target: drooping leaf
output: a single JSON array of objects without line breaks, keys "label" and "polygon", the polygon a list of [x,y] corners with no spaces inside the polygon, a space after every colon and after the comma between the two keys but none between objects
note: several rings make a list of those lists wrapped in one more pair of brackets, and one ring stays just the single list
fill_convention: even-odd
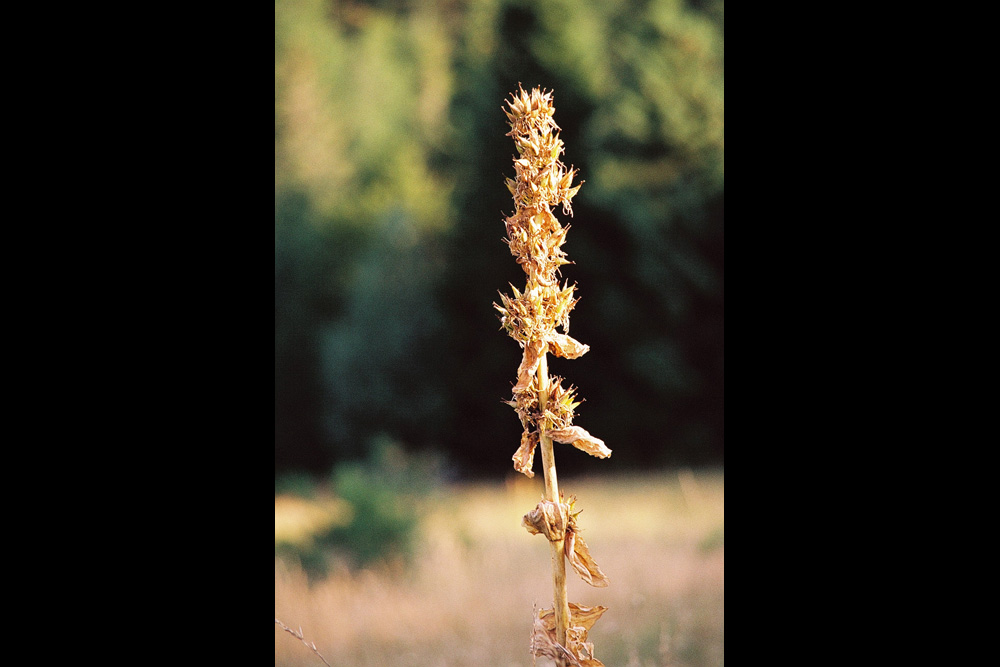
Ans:
[{"label": "drooping leaf", "polygon": [[595,437],[581,427],[575,425],[555,430],[547,431],[546,434],[554,440],[562,443],[569,444],[598,458],[608,458],[612,452],[605,444],[603,440]]},{"label": "drooping leaf", "polygon": [[607,587],[610,583],[607,577],[601,570],[590,554],[588,546],[575,528],[575,519],[571,519],[571,529],[567,530],[564,545],[564,553],[574,569],[584,581],[595,587]]},{"label": "drooping leaf", "polygon": [[514,468],[531,479],[534,475],[532,468],[533,464],[535,451],[538,443],[538,437],[537,433],[526,431],[522,433],[521,443],[519,448],[512,457],[514,462]]},{"label": "drooping leaf", "polygon": [[571,359],[577,358],[583,355],[590,349],[589,345],[584,344],[567,335],[554,332],[547,337],[549,349],[555,356]]},{"label": "drooping leaf", "polygon": [[569,604],[571,612],[571,626],[578,626],[583,627],[588,633],[596,622],[609,608],[601,605],[591,606],[581,605],[570,602]]},{"label": "drooping leaf", "polygon": [[530,386],[539,365],[541,355],[545,353],[547,347],[544,342],[535,340],[529,340],[524,346],[523,354],[521,363],[518,369],[518,381],[513,390],[515,392],[524,391]]}]

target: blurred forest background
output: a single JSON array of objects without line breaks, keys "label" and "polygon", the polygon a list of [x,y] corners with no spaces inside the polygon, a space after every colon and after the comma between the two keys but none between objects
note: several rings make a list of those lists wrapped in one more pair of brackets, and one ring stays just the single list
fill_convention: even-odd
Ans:
[{"label": "blurred forest background", "polygon": [[521,350],[501,329],[493,303],[511,284],[522,288],[525,277],[504,243],[504,218],[514,207],[503,179],[512,175],[515,151],[501,107],[518,85],[552,90],[567,165],[578,167],[583,186],[574,200],[574,217],[556,214],[570,229],[563,278],[578,286],[571,334],[592,349],[578,360],[551,359],[551,371],[579,389],[578,424],[605,441],[615,454],[605,463],[578,453],[557,456],[559,474],[673,466],[722,465],[724,456],[724,26],[723,0],[401,0],[390,1],[275,0],[275,477],[295,472],[326,473],[340,463],[366,459],[390,441],[406,452],[438,455],[454,477],[507,476],[522,427],[508,405]]}]

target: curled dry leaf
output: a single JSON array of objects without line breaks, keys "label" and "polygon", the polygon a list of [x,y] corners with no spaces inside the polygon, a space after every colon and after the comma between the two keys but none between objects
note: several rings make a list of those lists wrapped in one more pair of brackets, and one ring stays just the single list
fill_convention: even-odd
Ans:
[{"label": "curled dry leaf", "polygon": [[609,585],[609,580],[592,557],[588,546],[581,536],[576,516],[579,512],[574,514],[570,503],[558,503],[542,499],[534,509],[523,516],[522,525],[532,534],[542,534],[550,541],[564,540],[563,552],[573,568],[585,582],[595,587],[605,587]]},{"label": "curled dry leaf", "polygon": [[551,501],[543,500],[538,503],[535,509],[525,514],[522,520],[522,525],[532,534],[544,534],[549,541],[556,541],[563,540],[566,534],[566,530],[570,522],[569,507],[566,503],[558,503]]},{"label": "curled dry leaf", "polygon": [[541,355],[545,353],[547,347],[545,343],[537,340],[531,340],[525,344],[521,363],[518,369],[518,381],[513,390],[515,392],[523,391],[529,388],[531,384],[540,362]]},{"label": "curled dry leaf", "polygon": [[553,332],[547,338],[550,351],[556,356],[570,359],[574,359],[580,357],[590,349],[588,345],[582,343],[565,334]]},{"label": "curled dry leaf", "polygon": [[[584,667],[604,667],[603,663],[593,657],[593,644],[586,641],[588,632],[608,608],[600,605],[591,607],[569,602],[571,617],[567,634],[567,647],[563,647],[556,642],[555,616],[553,608],[539,611],[533,627],[532,642],[532,653],[537,656],[542,655],[553,658],[558,655],[562,655],[571,660],[568,664]],[[545,652],[535,652],[540,650]]]},{"label": "curled dry leaf", "polygon": [[[558,663],[560,659],[569,667],[581,667],[581,663],[571,652],[556,641],[554,619],[551,624],[551,629],[547,628],[546,623],[537,615],[534,620],[529,651],[536,657],[546,657]],[[544,610],[550,612],[553,610]]]},{"label": "curled dry leaf", "polygon": [[547,431],[546,434],[554,440],[566,444],[570,444],[579,449],[598,458],[606,458],[610,456],[612,452],[605,444],[604,441],[591,435],[584,428],[577,426],[569,426],[564,428],[555,430]]},{"label": "curled dry leaf", "polygon": [[515,469],[530,478],[534,476],[533,469],[532,471],[535,451],[538,444],[538,434],[526,431],[522,433],[521,444],[519,448],[512,457]]}]

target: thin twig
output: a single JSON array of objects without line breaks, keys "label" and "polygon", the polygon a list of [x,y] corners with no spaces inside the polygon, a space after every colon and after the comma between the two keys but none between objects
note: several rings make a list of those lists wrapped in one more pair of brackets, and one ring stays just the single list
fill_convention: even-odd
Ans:
[{"label": "thin twig", "polygon": [[298,639],[315,653],[328,667],[332,667],[328,661],[323,657],[317,649],[314,642],[310,642],[306,641],[301,631],[301,626],[298,632],[291,629],[275,617],[274,622],[287,632]]}]

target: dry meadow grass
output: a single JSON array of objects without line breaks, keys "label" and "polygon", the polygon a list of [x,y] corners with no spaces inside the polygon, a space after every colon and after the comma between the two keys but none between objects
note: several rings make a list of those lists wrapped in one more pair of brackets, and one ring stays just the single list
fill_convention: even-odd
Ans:
[{"label": "dry meadow grass", "polygon": [[[528,650],[534,608],[552,607],[552,582],[549,547],[544,537],[531,535],[520,525],[522,516],[536,505],[543,492],[541,480],[512,475],[506,485],[474,484],[439,488],[426,502],[414,565],[338,571],[311,583],[299,567],[275,560],[275,618],[302,632],[331,665],[423,667],[550,666],[546,659],[533,660]],[[596,560],[612,582],[608,588],[595,589],[574,576],[568,579],[570,601],[610,607],[590,634],[597,658],[610,667],[722,666],[724,659],[724,477],[722,471],[681,471],[641,476],[560,479],[565,495],[577,495],[584,535]],[[275,665],[283,667],[321,667],[323,663],[308,647],[275,625]]]}]

